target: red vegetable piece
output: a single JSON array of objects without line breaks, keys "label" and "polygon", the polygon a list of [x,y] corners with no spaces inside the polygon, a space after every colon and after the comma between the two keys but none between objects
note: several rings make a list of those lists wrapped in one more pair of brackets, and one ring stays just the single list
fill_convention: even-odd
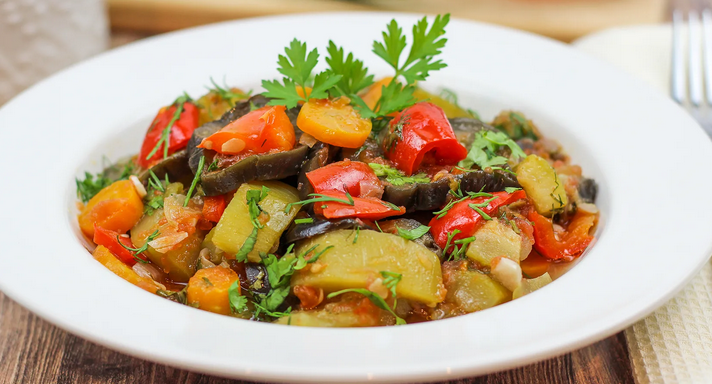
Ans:
[{"label": "red vegetable piece", "polygon": [[454,165],[467,156],[467,149],[459,143],[447,118],[442,109],[428,102],[420,102],[395,115],[389,126],[390,132],[388,137],[383,141],[384,149],[387,158],[395,163],[398,169],[408,175],[412,175],[423,165]]},{"label": "red vegetable piece", "polygon": [[286,114],[284,106],[269,106],[252,111],[227,125],[219,131],[204,139],[198,147],[213,150],[222,154],[234,155],[248,152],[256,154],[264,153],[276,150],[281,151],[291,150],[294,146],[296,140],[293,125]]},{"label": "red vegetable piece", "polygon": [[452,233],[456,230],[461,231],[452,237],[452,241],[463,239],[473,236],[485,220],[477,211],[469,206],[471,204],[481,204],[490,199],[495,198],[486,206],[479,209],[489,216],[495,213],[499,207],[507,205],[521,199],[526,198],[526,194],[522,189],[512,193],[502,192],[494,192],[491,197],[484,197],[468,198],[453,205],[442,218],[433,217],[429,224],[436,243],[443,249],[447,244],[448,234]]},{"label": "red vegetable piece", "polygon": [[315,193],[339,192],[343,193],[347,192],[355,197],[373,197],[380,198],[383,193],[383,185],[372,169],[365,163],[357,161],[352,161],[348,160],[332,163],[307,173],[306,176],[314,189]]},{"label": "red vegetable piece", "polygon": [[226,202],[225,195],[218,195],[216,196],[207,196],[203,197],[204,202],[203,209],[203,218],[208,221],[217,223],[220,219],[224,212],[227,204]]},{"label": "red vegetable piece", "polygon": [[558,240],[553,228],[552,221],[533,210],[526,217],[534,223],[534,237],[535,241],[534,246],[539,253],[546,258],[553,260],[569,261],[581,255],[588,246],[594,238],[588,233],[595,223],[596,216],[583,212],[579,210],[575,215],[569,224],[566,232],[560,235]]},{"label": "red vegetable piece", "polygon": [[[137,160],[137,164],[145,169],[149,168],[156,163],[164,158],[164,142],[160,146],[150,158],[147,158],[158,144],[161,139],[165,129],[173,119],[178,110],[178,104],[162,108],[154,119],[146,134]],[[169,139],[168,156],[172,154],[186,146],[194,130],[198,127],[199,117],[199,109],[191,102],[187,101],[182,103],[182,110],[178,118],[172,123]]]},{"label": "red vegetable piece", "polygon": [[[350,217],[360,218],[366,220],[379,220],[388,217],[405,214],[405,207],[399,206],[397,210],[392,206],[377,198],[367,197],[351,197],[354,201],[354,205],[347,204],[333,201],[314,203],[314,212],[328,219],[334,219]],[[348,201],[348,197],[343,193],[335,192],[324,193],[324,195]]]},{"label": "red vegetable piece", "polygon": [[[137,262],[133,255],[133,253],[120,245],[122,244],[127,247],[131,248],[135,248],[130,238],[121,236],[118,232],[113,231],[94,225],[95,231],[93,240],[95,244],[104,246],[116,257],[127,265],[132,266]],[[141,259],[148,260],[145,256],[141,254]],[[120,239],[121,244],[119,242]]]}]

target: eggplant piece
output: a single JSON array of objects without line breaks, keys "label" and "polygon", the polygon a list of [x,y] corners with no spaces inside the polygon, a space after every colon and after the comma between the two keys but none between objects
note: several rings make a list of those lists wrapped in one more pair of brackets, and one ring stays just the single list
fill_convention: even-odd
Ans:
[{"label": "eggplant piece", "polygon": [[250,262],[244,263],[233,260],[229,260],[230,268],[238,274],[241,288],[243,291],[250,292],[254,294],[268,294],[271,288],[266,268],[263,264]]},{"label": "eggplant piece", "polygon": [[[310,148],[307,158],[299,173],[297,187],[300,199],[304,200],[308,199],[310,194],[314,192],[313,188],[306,176],[307,173],[322,167],[332,162],[336,154],[340,148],[331,146],[322,142],[317,142],[314,146]],[[304,207],[309,209],[310,206]]]},{"label": "eggplant piece", "polygon": [[146,186],[151,171],[162,181],[167,173],[171,182],[180,182],[186,185],[190,184],[193,178],[193,174],[188,165],[188,151],[183,149],[162,160],[153,166],[148,170],[143,171],[138,177],[141,182]]},{"label": "eggplant piece", "polygon": [[285,244],[291,244],[301,240],[307,239],[329,232],[340,229],[354,229],[358,227],[362,229],[373,229],[372,227],[364,223],[362,220],[354,218],[347,218],[333,221],[319,218],[314,218],[312,223],[298,224],[292,224],[284,234],[280,243]]},{"label": "eggplant piece", "polygon": [[584,178],[579,182],[578,190],[579,196],[583,202],[590,203],[595,203],[597,195],[598,189],[598,185],[594,179],[588,178]]},{"label": "eggplant piece", "polygon": [[302,144],[289,151],[262,155],[254,155],[244,159],[226,168],[211,172],[201,174],[201,185],[206,196],[213,196],[227,193],[235,190],[243,183],[255,180],[275,180],[298,174],[310,149]]},{"label": "eggplant piece", "polygon": [[453,175],[428,183],[407,184],[400,186],[386,185],[382,199],[399,206],[405,206],[408,212],[424,210],[435,210],[446,204],[448,194],[451,188],[451,183],[459,183],[462,192],[494,192],[501,191],[508,187],[521,188],[515,175],[505,171],[497,170],[490,172],[482,170],[473,170],[467,173],[459,175]]},{"label": "eggplant piece", "polygon": [[[379,226],[383,232],[387,233],[398,234],[398,228],[405,230],[412,230],[419,227],[423,224],[415,219],[402,218],[379,222]],[[441,258],[443,257],[442,250],[435,242],[434,238],[429,231],[417,239],[411,240],[426,247]]]},{"label": "eggplant piece", "polygon": [[476,133],[483,131],[500,132],[497,129],[477,119],[464,117],[460,117],[456,118],[448,119],[452,127],[456,137],[460,143],[464,145],[468,150],[474,139]]}]

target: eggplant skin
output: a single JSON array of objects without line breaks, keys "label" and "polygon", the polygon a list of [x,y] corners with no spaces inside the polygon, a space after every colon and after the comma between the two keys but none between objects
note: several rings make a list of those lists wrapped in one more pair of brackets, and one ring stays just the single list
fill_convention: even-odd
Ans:
[{"label": "eggplant skin", "polygon": [[[317,142],[309,151],[307,158],[299,173],[297,187],[300,199],[304,200],[308,199],[310,194],[314,192],[313,188],[306,176],[307,173],[327,165],[333,161],[340,148],[331,146],[322,142]],[[311,205],[303,207],[307,210]]]},{"label": "eggplant skin", "polygon": [[276,180],[291,176],[298,174],[307,155],[309,148],[303,145],[300,145],[289,151],[263,155],[254,155],[240,161],[226,168],[213,172],[201,174],[201,185],[206,196],[212,196],[224,194],[237,189],[241,184],[254,180]]},{"label": "eggplant skin", "polygon": [[474,140],[476,133],[483,131],[500,132],[499,130],[477,119],[464,117],[455,118],[449,119],[452,128],[459,142],[469,149],[470,146]]},{"label": "eggplant skin", "polygon": [[145,170],[139,174],[138,179],[145,185],[147,185],[151,170],[160,180],[163,180],[166,174],[167,174],[171,182],[175,182],[190,183],[193,177],[191,170],[188,165],[188,151],[183,149],[162,160],[154,165],[149,170]]},{"label": "eggplant skin", "polygon": [[406,184],[401,186],[385,185],[383,199],[398,206],[405,206],[408,212],[427,210],[436,210],[446,204],[448,194],[451,188],[451,182],[459,182],[462,192],[494,192],[501,191],[508,187],[522,188],[517,181],[516,176],[506,171],[496,170],[492,172],[487,172],[483,170],[475,170],[464,174],[447,177],[428,183]]},{"label": "eggplant skin", "polygon": [[598,186],[597,182],[593,179],[589,178],[583,178],[579,183],[578,190],[579,196],[583,202],[590,203],[595,203],[598,191]]},{"label": "eggplant skin", "polygon": [[291,244],[301,240],[307,239],[329,232],[340,229],[353,229],[357,228],[366,229],[373,229],[369,225],[365,224],[362,220],[354,218],[347,218],[333,221],[319,218],[314,218],[312,223],[296,224],[292,224],[285,233],[282,238],[284,244]]}]

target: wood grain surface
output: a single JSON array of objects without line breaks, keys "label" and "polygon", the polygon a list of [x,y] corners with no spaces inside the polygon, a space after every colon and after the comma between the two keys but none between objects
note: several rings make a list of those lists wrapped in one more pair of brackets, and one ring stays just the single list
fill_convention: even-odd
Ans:
[{"label": "wood grain surface", "polygon": [[[222,378],[190,372],[150,362],[119,353],[74,336],[42,320],[10,299],[0,292],[0,384],[36,383],[41,384],[59,383],[64,384],[132,384],[136,383],[149,384],[157,383],[186,384],[246,384],[250,382]],[[516,369],[480,377],[443,382],[449,384],[484,384],[527,383],[536,384],[599,383],[603,384],[622,383],[634,383],[624,335],[620,333],[583,349],[535,364]]]},{"label": "wood grain surface", "polygon": [[222,21],[250,17],[294,13],[337,11],[396,11],[422,14],[449,13],[456,17],[488,22],[525,30],[565,41],[569,41],[598,30],[621,25],[659,23],[665,19],[666,0],[436,0],[284,0],[107,0],[112,27],[116,28],[162,32]]}]

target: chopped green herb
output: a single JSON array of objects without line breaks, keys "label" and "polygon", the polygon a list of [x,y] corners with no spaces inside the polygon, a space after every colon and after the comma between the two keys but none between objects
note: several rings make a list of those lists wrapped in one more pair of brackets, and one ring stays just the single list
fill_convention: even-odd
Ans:
[{"label": "chopped green herb", "polygon": [[511,187],[505,187],[505,191],[510,194],[515,192],[521,190],[521,188]]},{"label": "chopped green herb", "polygon": [[400,207],[392,203],[385,201],[381,201],[382,204],[392,210],[397,211],[401,211]]},{"label": "chopped green herb", "polygon": [[234,106],[238,100],[242,100],[247,98],[251,95],[251,91],[244,93],[233,92],[226,84],[224,87],[219,86],[211,76],[210,80],[214,88],[206,87],[209,91],[214,93],[220,96],[223,100],[227,101],[230,106]]},{"label": "chopped green herb", "polygon": [[330,293],[327,297],[329,299],[344,293],[351,292],[359,293],[367,297],[372,303],[378,307],[391,313],[396,319],[396,325],[402,325],[406,324],[405,320],[396,315],[393,309],[390,308],[383,298],[373,292],[366,289],[360,288],[353,288],[351,289],[346,289],[335,292]]},{"label": "chopped green herb", "polygon": [[160,296],[187,306],[187,286],[182,289],[182,290],[178,291],[162,290],[163,289],[156,290],[156,294]]},{"label": "chopped green herb", "polygon": [[208,166],[207,171],[207,172],[211,172],[217,170],[218,168],[218,160],[216,159],[214,159],[212,163]]},{"label": "chopped green herb", "polygon": [[407,177],[400,171],[387,165],[375,163],[368,163],[369,167],[374,170],[375,174],[380,177],[386,177],[386,181],[395,186],[399,186],[408,183],[427,183],[431,180],[423,173]]},{"label": "chopped green herb", "polygon": [[184,103],[191,101],[190,96],[186,93],[185,93],[177,98],[172,105],[176,106],[176,110],[173,115],[171,119],[164,129],[161,135],[160,139],[150,153],[147,155],[146,160],[150,159],[160,148],[162,146],[164,147],[163,154],[163,158],[168,158],[168,151],[170,143],[170,135],[172,128],[175,123],[180,117],[183,111],[184,107]]},{"label": "chopped green herb", "polygon": [[354,239],[352,244],[356,244],[357,241],[360,234],[360,228],[358,225],[355,229],[355,234]]},{"label": "chopped green herb", "polygon": [[506,157],[496,155],[496,151],[500,148],[505,146],[509,148],[511,152],[511,158],[515,160],[526,157],[526,155],[517,144],[502,132],[480,131],[475,134],[475,138],[472,143],[470,149],[466,158],[459,162],[459,167],[470,168],[474,165],[476,165],[483,169],[507,164],[508,160]]},{"label": "chopped green herb", "polygon": [[476,211],[481,216],[486,220],[492,220],[492,218],[478,207],[478,204],[469,204],[469,207]]},{"label": "chopped green herb", "polygon": [[443,249],[443,253],[447,253],[448,250],[451,245],[453,239],[457,234],[461,233],[461,230],[457,229],[454,230],[454,231],[447,234],[447,239],[445,247]]},{"label": "chopped green herb", "polygon": [[235,314],[244,313],[248,309],[247,304],[248,300],[247,297],[241,295],[240,290],[240,283],[238,279],[228,288],[228,296],[231,310]]},{"label": "chopped green herb", "polygon": [[[353,206],[356,204],[347,190],[346,194],[345,194],[348,200],[346,200],[322,194],[313,193],[308,196],[314,196],[314,198],[309,199],[287,204],[284,212],[288,213],[294,205],[301,205],[318,202],[337,202]],[[323,205],[322,208],[326,208]]]},{"label": "chopped green herb", "polygon": [[213,286],[213,285],[207,277],[203,277],[202,280],[203,278],[204,283],[208,286]]},{"label": "chopped green herb", "polygon": [[199,161],[198,170],[194,176],[190,187],[187,193],[183,206],[187,207],[191,197],[203,171],[205,159],[204,155],[203,157],[202,155]]},{"label": "chopped green herb", "polygon": [[75,179],[77,188],[77,194],[85,204],[86,203],[103,189],[111,184],[111,180],[110,180],[103,175],[103,173],[99,173],[95,175],[90,174],[89,172],[85,172],[85,179],[81,181],[79,179]]},{"label": "chopped green herb", "polygon": [[430,230],[429,226],[420,225],[419,227],[409,230],[405,230],[399,227],[396,227],[399,235],[404,238],[408,240],[414,240],[419,238],[426,234]]},{"label": "chopped green herb", "polygon": [[378,221],[374,221],[374,223],[379,231],[382,233],[383,233],[383,230],[381,229],[379,224]]},{"label": "chopped green herb", "polygon": [[131,252],[135,260],[141,263],[148,263],[148,261],[138,256],[142,253],[148,250],[149,244],[153,240],[161,234],[156,230],[145,239],[145,243],[141,247],[137,248],[128,247],[121,242],[119,235],[117,235],[116,239],[120,246],[127,250]]},{"label": "chopped green herb", "polygon": [[300,219],[295,219],[294,222],[296,224],[310,224],[314,222],[313,218],[302,218]]}]

